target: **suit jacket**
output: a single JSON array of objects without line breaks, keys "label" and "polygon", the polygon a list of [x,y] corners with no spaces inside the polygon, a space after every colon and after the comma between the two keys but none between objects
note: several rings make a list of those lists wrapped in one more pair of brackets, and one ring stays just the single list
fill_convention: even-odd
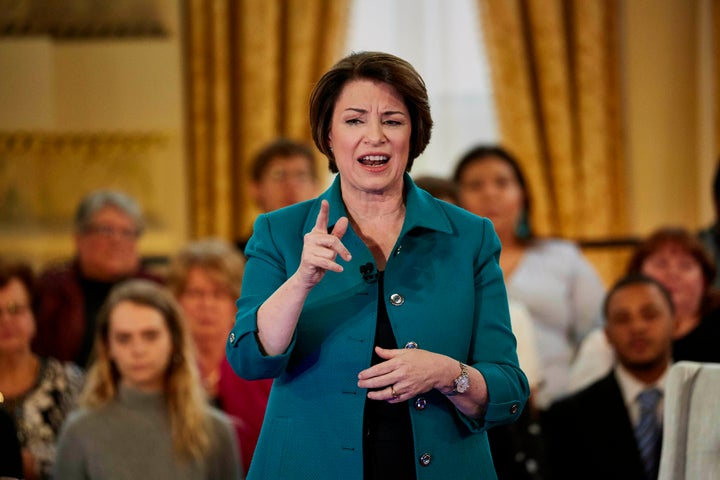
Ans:
[{"label": "suit jacket", "polygon": [[613,371],[607,376],[571,396],[554,403],[543,419],[543,430],[547,437],[548,466],[551,474],[551,479],[618,480],[647,480],[634,435],[634,429],[627,411],[621,391]]},{"label": "suit jacket", "polygon": [[502,273],[498,264],[500,245],[491,223],[457,207],[437,200],[415,186],[406,174],[406,218],[396,246],[388,261],[384,272],[385,296],[379,299],[374,275],[364,267],[374,262],[370,251],[350,228],[341,240],[354,256],[341,273],[328,272],[307,298],[288,351],[278,356],[263,356],[256,339],[258,307],[299,267],[304,235],[314,227],[322,198],[330,202],[329,226],[346,214],[340,192],[339,178],[321,197],[258,217],[245,253],[248,258],[235,325],[229,337],[227,358],[237,373],[249,379],[275,377],[262,430],[248,478],[363,479],[363,413],[366,391],[357,387],[357,373],[370,366],[379,301],[384,301],[399,348],[414,341],[419,348],[446,355],[476,367],[486,378],[490,400],[484,419],[472,419],[460,414],[446,397],[434,389],[409,400],[418,479],[445,478],[496,478],[485,431],[495,425],[516,420],[529,393],[527,380],[518,365]]}]

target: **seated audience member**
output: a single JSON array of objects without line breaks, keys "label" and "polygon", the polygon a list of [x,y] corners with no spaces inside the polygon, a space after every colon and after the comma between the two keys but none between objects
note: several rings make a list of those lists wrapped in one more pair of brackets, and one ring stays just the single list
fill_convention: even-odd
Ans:
[{"label": "seated audience member", "polygon": [[218,240],[203,240],[189,244],[178,253],[171,263],[168,276],[168,285],[175,295],[184,311],[190,334],[194,342],[203,384],[212,401],[235,420],[244,468],[248,470],[262,425],[272,380],[247,381],[235,375],[226,359],[225,350],[228,335],[234,323],[236,310],[235,301],[240,292],[245,262],[244,257],[228,243]]},{"label": "seated audience member", "polygon": [[0,408],[0,479],[18,479],[23,478],[23,468],[22,463],[21,448],[14,419],[8,412]]},{"label": "seated audience member", "polygon": [[662,398],[665,378],[671,361],[673,332],[676,326],[673,302],[668,291],[657,281],[649,277],[639,275],[622,278],[610,291],[605,302],[605,333],[619,361],[611,373],[577,393],[555,403],[544,418],[547,441],[547,456],[552,479],[602,479],[653,480],[657,478],[661,444]]},{"label": "seated audience member", "polygon": [[208,405],[199,380],[192,346],[179,305],[165,288],[147,280],[129,280],[113,288],[98,317],[94,356],[81,402],[83,407],[69,417],[60,434],[54,478],[58,480],[95,479],[237,479],[242,478],[235,435],[227,417]]},{"label": "seated audience member", "polygon": [[585,335],[600,324],[600,307],[604,293],[604,287],[597,273],[574,243],[557,239],[540,239],[534,235],[530,222],[530,197],[525,178],[517,160],[502,147],[481,145],[466,152],[458,163],[453,177],[459,189],[460,206],[473,213],[490,218],[503,245],[499,262],[504,274],[509,298],[525,305],[529,311],[533,321],[544,381],[532,397],[532,405],[542,411],[554,400],[567,393],[570,366],[576,350]]},{"label": "seated audience member", "polygon": [[[720,161],[718,162],[713,181],[713,200],[715,215],[714,222],[710,225],[698,232],[699,239],[710,256],[715,266],[716,270],[720,269]],[[720,288],[720,275],[716,275],[713,285],[716,288]]]},{"label": "seated audience member", "polygon": [[[319,184],[319,177],[315,158],[313,152],[306,144],[285,138],[279,138],[264,145],[256,154],[251,165],[251,176],[250,191],[251,197],[262,214],[313,198],[318,194]],[[238,247],[244,249],[247,239],[238,242]]]},{"label": "seated audience member", "polygon": [[134,199],[121,192],[104,190],[90,193],[80,202],[75,215],[75,258],[68,263],[50,268],[41,275],[38,283],[37,334],[32,348],[40,354],[54,357],[64,361],[72,361],[82,367],[87,364],[92,345],[96,315],[111,288],[120,281],[129,278],[144,278],[160,281],[157,277],[142,269],[137,246],[139,237],[143,230],[143,221],[140,208]]},{"label": "seated audience member", "polygon": [[427,175],[423,175],[413,179],[417,186],[427,191],[436,198],[458,206],[459,201],[457,191],[457,187],[453,181],[445,178]]},{"label": "seated audience member", "polygon": [[[641,273],[656,279],[671,292],[677,316],[677,329],[674,336],[673,361],[720,362],[720,296],[712,286],[716,274],[715,267],[698,239],[685,228],[666,227],[657,230],[638,246],[629,261],[627,274]],[[571,377],[572,386],[577,389],[604,375],[612,366],[614,355],[602,332],[592,332],[583,343],[573,366]]]},{"label": "seated audience member", "polygon": [[29,266],[21,263],[0,263],[0,408],[14,417],[19,441],[22,448],[24,476],[17,476],[28,479],[49,478],[55,455],[56,440],[62,423],[69,411],[75,407],[77,395],[82,385],[83,376],[79,368],[72,364],[64,364],[53,358],[40,357],[31,351],[31,342],[36,330],[32,308],[33,274]]}]

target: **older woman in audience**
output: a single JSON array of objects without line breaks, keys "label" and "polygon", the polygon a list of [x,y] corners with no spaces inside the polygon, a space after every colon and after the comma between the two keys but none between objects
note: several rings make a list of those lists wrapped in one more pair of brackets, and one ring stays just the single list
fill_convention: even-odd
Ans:
[{"label": "older woman in audience", "polygon": [[24,479],[49,478],[55,455],[56,437],[67,414],[75,405],[76,397],[82,385],[83,375],[79,368],[72,364],[64,364],[53,358],[42,358],[31,351],[31,342],[36,332],[35,320],[32,309],[33,273],[29,266],[21,263],[0,263],[0,407],[14,417],[22,450]]},{"label": "older woman in audience", "polygon": [[117,286],[112,290],[99,315],[95,343],[95,359],[90,370],[82,401],[84,408],[72,414],[63,428],[59,442],[55,473],[56,480],[133,479],[239,479],[241,475],[235,436],[227,417],[208,405],[198,377],[195,358],[181,309],[169,291],[154,283],[144,280],[130,280]]},{"label": "older woman in audience", "polygon": [[[687,360],[701,362],[720,362],[720,296],[713,286],[716,273],[714,264],[700,241],[687,229],[675,227],[664,227],[654,232],[637,247],[628,264],[627,274],[640,273],[656,279],[671,292],[676,311],[677,327],[673,344],[673,361]],[[571,379],[573,389],[579,389],[599,378],[611,368],[615,357],[602,331],[597,331],[588,336],[582,346],[573,369]]]},{"label": "older woman in audience", "polygon": [[236,424],[244,466],[247,472],[258,439],[272,382],[268,380],[248,381],[236,376],[225,358],[225,344],[234,320],[236,310],[235,301],[240,292],[245,262],[244,257],[228,243],[220,240],[208,239],[189,244],[178,253],[172,261],[168,275],[168,284],[184,310],[190,334],[195,345],[203,384],[210,397],[217,406],[232,416]]},{"label": "older woman in audience", "polygon": [[33,345],[36,352],[66,361],[72,361],[83,367],[87,364],[92,346],[96,315],[111,288],[120,281],[129,278],[143,278],[160,281],[158,277],[142,268],[137,246],[144,226],[140,207],[136,201],[126,194],[118,191],[101,190],[92,192],[83,198],[77,208],[75,216],[75,258],[68,263],[50,267],[42,274],[38,282],[38,307],[37,312],[38,332]]}]

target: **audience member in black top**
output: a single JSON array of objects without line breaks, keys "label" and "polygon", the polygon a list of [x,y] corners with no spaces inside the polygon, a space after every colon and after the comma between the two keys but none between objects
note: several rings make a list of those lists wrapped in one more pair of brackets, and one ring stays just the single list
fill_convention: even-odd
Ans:
[{"label": "audience member in black top", "polygon": [[720,298],[718,292],[712,287],[716,272],[715,267],[702,245],[696,237],[684,228],[661,228],[652,234],[638,246],[628,265],[628,274],[641,273],[657,279],[661,283],[671,292],[677,315],[677,326],[673,348],[673,361],[687,360],[702,362],[720,362]]},{"label": "audience member in black top", "polygon": [[36,298],[38,302],[36,318],[38,327],[33,347],[41,355],[54,357],[62,361],[71,361],[83,367],[87,364],[92,346],[96,316],[110,289],[120,281],[129,278],[143,278],[160,282],[159,278],[141,267],[141,260],[138,249],[138,240],[143,230],[144,224],[140,208],[135,200],[122,192],[101,190],[90,193],[82,199],[76,211],[74,236],[76,255],[70,262],[48,268],[39,278]]}]

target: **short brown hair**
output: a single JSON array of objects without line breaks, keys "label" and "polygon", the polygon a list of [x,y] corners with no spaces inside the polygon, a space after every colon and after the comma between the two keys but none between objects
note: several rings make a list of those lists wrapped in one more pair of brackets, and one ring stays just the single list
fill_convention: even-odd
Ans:
[{"label": "short brown hair", "polygon": [[310,166],[312,177],[317,180],[317,168],[313,151],[305,144],[288,138],[280,137],[264,145],[255,155],[251,168],[251,174],[254,182],[260,182],[272,161],[277,158],[285,158],[299,156],[308,159],[308,165]]},{"label": "short brown hair", "polygon": [[384,83],[394,87],[403,99],[411,120],[411,132],[409,158],[406,170],[410,171],[415,158],[421,154],[429,143],[433,124],[426,87],[423,79],[410,63],[396,56],[381,52],[358,52],[343,58],[321,77],[311,93],[309,113],[312,136],[317,148],[328,158],[330,172],[338,173],[333,152],[330,147],[328,137],[335,105],[344,86],[351,81],[364,79]]},{"label": "short brown hair", "polygon": [[190,243],[180,250],[171,262],[167,279],[167,285],[177,298],[184,293],[190,271],[194,267],[199,267],[214,274],[215,279],[220,280],[229,292],[239,297],[241,288],[245,264],[245,257],[230,244],[224,240],[208,238]]},{"label": "short brown hair", "polygon": [[683,227],[664,227],[655,231],[637,246],[628,263],[626,274],[642,274],[642,267],[646,260],[659,249],[668,244],[676,245],[694,258],[701,268],[703,276],[703,294],[701,302],[701,315],[717,305],[719,300],[716,292],[711,288],[716,274],[716,268],[709,255],[698,238]]},{"label": "short brown hair", "polygon": [[453,203],[458,204],[459,202],[457,187],[453,181],[447,178],[428,175],[422,175],[413,179],[414,183],[420,188],[425,190],[436,198],[444,199],[442,197],[450,199]]},{"label": "short brown hair", "polygon": [[35,281],[35,276],[33,271],[29,264],[19,261],[5,261],[0,258],[0,288],[4,288],[12,279],[16,279],[22,284],[25,289],[31,304],[34,302]]}]

